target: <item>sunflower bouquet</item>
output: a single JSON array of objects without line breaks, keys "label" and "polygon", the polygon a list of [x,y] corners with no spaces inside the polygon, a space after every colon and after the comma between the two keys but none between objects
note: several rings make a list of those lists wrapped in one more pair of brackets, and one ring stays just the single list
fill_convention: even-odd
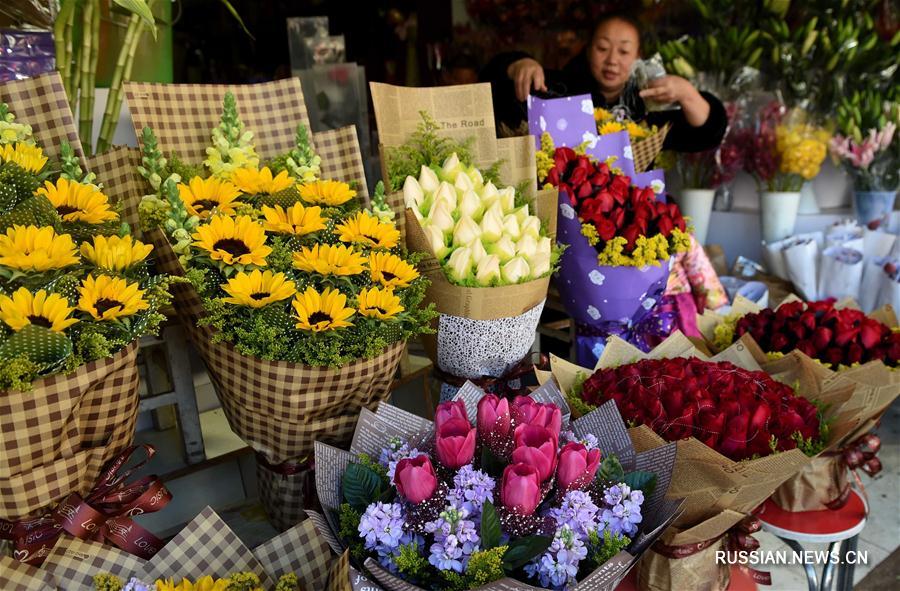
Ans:
[{"label": "sunflower bouquet", "polygon": [[657,133],[659,130],[656,125],[651,125],[643,121],[634,121],[625,117],[621,114],[599,107],[594,107],[594,117],[597,127],[597,133],[602,136],[627,130],[630,142],[634,145],[647,138]]},{"label": "sunflower bouquet", "polygon": [[148,272],[152,246],[134,239],[94,174],[84,172],[72,146],[61,144],[58,158],[51,158],[37,142],[29,125],[18,123],[7,104],[0,104],[0,339],[0,465],[0,518],[19,519],[75,491],[83,493],[93,484],[103,465],[131,442],[138,403],[137,338],[156,332],[164,317],[158,310],[169,303],[169,277]]}]

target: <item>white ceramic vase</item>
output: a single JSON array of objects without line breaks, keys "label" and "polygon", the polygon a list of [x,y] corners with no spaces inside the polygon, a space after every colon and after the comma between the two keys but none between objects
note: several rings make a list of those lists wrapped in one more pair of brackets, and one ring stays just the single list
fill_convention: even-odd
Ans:
[{"label": "white ceramic vase", "polygon": [[791,236],[794,232],[800,201],[800,192],[774,192],[764,191],[760,195],[761,236],[764,242],[771,243]]},{"label": "white ceramic vase", "polygon": [[708,189],[682,189],[675,199],[683,215],[690,218],[689,223],[693,226],[696,239],[701,245],[705,244],[709,228],[709,223],[716,190]]}]

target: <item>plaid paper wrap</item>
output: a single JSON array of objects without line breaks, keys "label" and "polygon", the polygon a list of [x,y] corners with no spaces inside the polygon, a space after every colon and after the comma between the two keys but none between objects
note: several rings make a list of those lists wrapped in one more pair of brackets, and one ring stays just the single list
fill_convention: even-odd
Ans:
[{"label": "plaid paper wrap", "polygon": [[35,381],[31,392],[0,391],[0,517],[16,520],[50,506],[72,492],[86,493],[95,482],[103,466],[132,442],[139,403],[138,389],[137,344],[133,343],[110,357],[83,365],[70,375],[58,374]]},{"label": "plaid paper wrap", "polygon": [[106,152],[86,159],[86,168],[97,175],[97,181],[103,184],[103,192],[115,203],[121,205],[120,218],[131,226],[132,232],[136,233],[140,227],[138,213],[138,207],[142,196],[145,192],[146,182],[135,169],[141,164],[141,154],[139,149],[125,146],[117,146]]},{"label": "plaid paper wrap", "polygon": [[77,126],[69,105],[59,72],[52,72],[31,78],[0,83],[0,101],[8,104],[12,113],[16,116],[17,122],[31,125],[36,141],[44,148],[44,153],[52,157],[58,156],[62,141],[68,141],[77,155],[83,157],[83,150],[79,139]]},{"label": "plaid paper wrap", "polygon": [[639,172],[647,171],[649,167],[662,150],[665,139],[671,126],[667,124],[654,133],[643,139],[637,142],[632,144],[632,148],[635,170]]},{"label": "plaid paper wrap", "polygon": [[310,508],[316,503],[315,494],[314,471],[310,469],[303,469],[298,472],[290,474],[279,474],[257,461],[257,468],[256,472],[258,492],[260,500],[265,509],[270,522],[276,529],[283,531],[303,521],[306,517],[305,510]]}]

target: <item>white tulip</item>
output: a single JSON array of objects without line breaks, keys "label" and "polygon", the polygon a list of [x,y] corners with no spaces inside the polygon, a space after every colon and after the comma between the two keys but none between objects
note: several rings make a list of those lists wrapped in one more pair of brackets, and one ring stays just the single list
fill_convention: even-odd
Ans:
[{"label": "white tulip", "polygon": [[440,184],[434,196],[435,201],[446,200],[450,206],[451,210],[455,210],[457,205],[457,191],[452,185],[444,181],[440,183]]},{"label": "white tulip", "polygon": [[422,164],[418,181],[422,189],[426,192],[433,192],[437,190],[440,182],[435,172],[430,168]]},{"label": "white tulip", "polygon": [[436,225],[430,224],[424,228],[426,237],[436,258],[439,260],[443,259],[449,251],[449,249],[446,245],[444,233]]},{"label": "white tulip", "polygon": [[471,250],[467,247],[463,247],[457,249],[452,252],[446,264],[449,269],[450,278],[456,281],[462,281],[467,278],[471,270],[473,262]]},{"label": "white tulip", "polygon": [[422,223],[426,220],[425,219],[420,211],[418,207],[412,207],[411,209],[413,212],[417,220],[421,223]]},{"label": "white tulip", "polygon": [[537,242],[536,254],[541,255],[545,255],[549,257],[552,251],[552,240],[548,237],[542,237]]},{"label": "white tulip", "polygon": [[514,241],[507,235],[503,235],[500,239],[493,243],[486,246],[486,250],[489,254],[498,256],[501,262],[505,262],[516,256],[516,249]]},{"label": "white tulip", "polygon": [[459,202],[459,211],[462,216],[468,216],[475,219],[483,212],[481,199],[474,190],[467,190],[462,196]]},{"label": "white tulip", "polygon": [[520,230],[522,235],[530,235],[537,239],[540,237],[541,223],[541,219],[536,216],[527,216],[524,221],[521,221]]},{"label": "white tulip", "polygon": [[434,203],[429,213],[428,218],[433,225],[438,227],[444,233],[449,233],[454,228],[454,221],[452,215],[452,210],[446,201],[441,200]]},{"label": "white tulip", "polygon": [[473,241],[469,246],[472,252],[472,256],[473,262],[477,265],[484,258],[488,256],[482,241],[479,239]]},{"label": "white tulip", "polygon": [[532,258],[530,262],[531,272],[531,277],[535,278],[540,277],[548,273],[550,269],[550,255],[538,252]]},{"label": "white tulip", "polygon": [[500,259],[495,255],[489,255],[481,260],[477,266],[476,275],[476,281],[483,286],[487,286],[493,281],[500,278]]},{"label": "white tulip", "polygon": [[516,218],[521,225],[529,216],[529,208],[527,204],[514,210],[512,213]]},{"label": "white tulip", "polygon": [[499,199],[499,193],[497,189],[492,182],[487,182],[484,186],[481,191],[481,197],[483,205],[487,208],[491,206],[495,201]]},{"label": "white tulip", "polygon": [[453,233],[453,246],[467,246],[480,238],[481,232],[480,226],[470,216],[462,216],[456,224]]},{"label": "white tulip", "polygon": [[504,222],[501,208],[499,203],[496,203],[490,207],[484,215],[481,222],[482,238],[490,243],[500,239],[503,232],[503,228]]},{"label": "white tulip", "polygon": [[474,186],[479,187],[484,184],[484,180],[482,175],[478,169],[474,166],[469,169],[468,175]]},{"label": "white tulip", "polygon": [[504,213],[511,213],[515,208],[515,187],[505,187],[499,191],[501,205]]},{"label": "white tulip", "polygon": [[404,183],[403,190],[405,206],[409,208],[418,209],[424,199],[424,193],[418,181],[413,176],[407,176]]},{"label": "white tulip", "polygon": [[507,214],[504,218],[504,233],[509,234],[515,241],[520,237],[521,233],[519,222],[514,214]]},{"label": "white tulip", "polygon": [[454,178],[457,170],[460,168],[460,162],[458,157],[456,153],[454,152],[446,159],[442,165],[442,170],[444,174],[445,178]]},{"label": "white tulip", "polygon": [[532,235],[523,235],[516,244],[516,254],[529,259],[537,252],[538,242]]},{"label": "white tulip", "polygon": [[501,276],[504,282],[511,284],[515,284],[524,279],[529,277],[531,271],[528,264],[524,258],[518,256],[513,258],[503,265],[501,269]]},{"label": "white tulip", "polygon": [[474,189],[474,186],[471,180],[465,171],[460,170],[457,174],[455,179],[454,186],[461,191],[465,191]]}]

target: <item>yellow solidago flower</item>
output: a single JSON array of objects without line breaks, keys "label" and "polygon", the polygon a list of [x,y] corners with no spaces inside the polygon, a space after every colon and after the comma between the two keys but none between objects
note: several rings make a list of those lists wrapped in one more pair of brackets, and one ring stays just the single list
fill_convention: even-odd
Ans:
[{"label": "yellow solidago flower", "polygon": [[78,304],[78,309],[91,315],[94,319],[99,321],[112,320],[133,315],[138,312],[149,308],[149,304],[143,299],[144,291],[139,289],[139,285],[120,278],[103,275],[96,277],[89,275],[83,282],[79,290],[80,296]]},{"label": "yellow solidago flower", "polygon": [[302,330],[317,332],[352,326],[348,320],[356,311],[352,308],[346,307],[347,297],[338,291],[330,288],[325,289],[321,294],[312,287],[308,287],[305,292],[296,296],[292,303],[295,313],[294,317],[297,321],[295,327]]},{"label": "yellow solidago flower", "polygon": [[279,205],[273,207],[262,206],[261,211],[265,217],[264,228],[268,232],[291,234],[301,236],[325,229],[325,220],[321,214],[321,207],[315,206],[305,207],[297,202],[286,210]]},{"label": "yellow solidago flower", "polygon": [[625,130],[625,126],[621,123],[616,121],[608,121],[599,126],[598,131],[599,135],[604,135],[614,133]]},{"label": "yellow solidago flower", "polygon": [[214,579],[210,576],[206,576],[199,579],[194,583],[187,579],[183,579],[177,586],[172,579],[162,580],[155,581],[156,587],[156,591],[226,591],[231,583],[230,579]]},{"label": "yellow solidago flower", "polygon": [[369,254],[369,266],[370,276],[373,282],[381,283],[384,287],[393,288],[401,288],[406,287],[419,276],[418,271],[410,264],[394,254],[388,253],[380,252]]},{"label": "yellow solidago flower", "polygon": [[187,210],[191,215],[195,215],[202,219],[206,219],[215,212],[226,215],[234,215],[236,207],[243,204],[237,200],[240,195],[239,189],[231,182],[214,177],[204,179],[198,176],[191,179],[188,185],[182,183],[178,184],[179,195]]},{"label": "yellow solidago flower", "polygon": [[352,217],[348,218],[341,224],[334,228],[341,241],[360,244],[375,248],[393,248],[398,244],[400,237],[400,231],[391,223],[383,223],[376,217],[371,215],[366,211],[361,211]]},{"label": "yellow solidago flower", "polygon": [[107,237],[99,235],[93,237],[93,243],[88,245],[87,241],[81,245],[81,254],[83,258],[98,267],[114,271],[123,271],[144,260],[149,255],[153,248],[152,246],[133,239],[129,234],[123,237],[115,236]]},{"label": "yellow solidago flower", "polygon": [[56,293],[49,294],[44,290],[40,290],[33,295],[26,287],[21,287],[12,296],[0,295],[0,319],[16,332],[31,324],[44,327],[56,332],[63,332],[66,328],[79,321],[69,316],[74,309],[68,305],[67,299]]},{"label": "yellow solidago flower", "polygon": [[108,197],[104,194],[94,185],[83,184],[60,177],[55,184],[46,180],[44,187],[39,188],[35,193],[47,197],[63,220],[69,222],[82,222],[90,224],[97,224],[118,219],[118,215],[111,207]]},{"label": "yellow solidago flower", "polygon": [[404,310],[399,297],[395,295],[392,289],[379,289],[377,286],[369,289],[363,289],[358,296],[358,312],[364,316],[385,320],[391,319]]},{"label": "yellow solidago flower", "polygon": [[272,303],[289,298],[296,294],[295,282],[288,280],[284,273],[274,273],[268,270],[263,272],[256,268],[251,273],[241,272],[229,279],[227,284],[220,286],[231,297],[221,298],[224,302],[232,304],[260,308]]},{"label": "yellow solidago flower", "polygon": [[287,171],[283,171],[273,177],[272,171],[267,167],[258,170],[250,167],[235,169],[231,175],[231,180],[242,193],[250,195],[263,194],[274,194],[290,188],[295,185],[295,180],[288,175]]},{"label": "yellow solidago flower", "polygon": [[22,142],[18,142],[14,144],[7,144],[0,146],[0,162],[10,162],[14,163],[26,171],[32,173],[38,173],[43,169],[48,159],[43,153],[43,150],[39,147]]},{"label": "yellow solidago flower", "polygon": [[299,185],[298,190],[302,199],[309,204],[334,207],[342,205],[354,197],[357,193],[347,183],[330,180],[321,181],[321,179],[313,182]]},{"label": "yellow solidago flower", "polygon": [[587,238],[590,245],[594,246],[600,242],[600,238],[595,226],[593,224],[585,222],[581,224],[581,234]]},{"label": "yellow solidago flower", "polygon": [[322,275],[353,276],[362,272],[367,261],[366,257],[351,246],[343,245],[315,244],[312,248],[304,247],[299,251],[293,254],[293,266],[299,270],[318,273]]},{"label": "yellow solidago flower", "polygon": [[241,216],[234,218],[223,215],[215,215],[210,219],[209,223],[199,226],[192,236],[195,240],[194,246],[208,253],[211,259],[221,261],[227,265],[247,265],[266,266],[266,257],[271,253],[272,249],[265,245],[266,237],[264,228],[260,224],[256,223],[248,216]]},{"label": "yellow solidago flower", "polygon": [[71,236],[67,234],[57,235],[53,227],[21,226],[16,225],[8,229],[5,235],[0,235],[0,266],[23,271],[33,271],[40,272],[68,267],[79,263],[76,247]]}]

